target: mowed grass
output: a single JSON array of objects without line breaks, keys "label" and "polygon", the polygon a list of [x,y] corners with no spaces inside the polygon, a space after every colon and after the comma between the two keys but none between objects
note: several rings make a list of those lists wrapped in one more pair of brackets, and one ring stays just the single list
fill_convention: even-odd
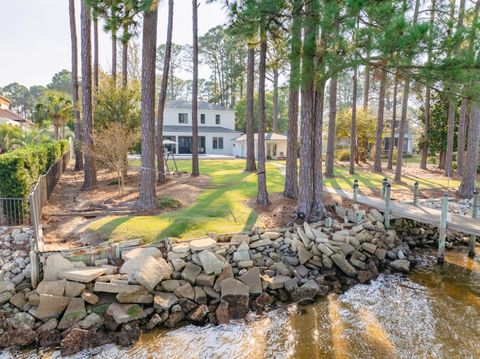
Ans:
[{"label": "mowed grass", "polygon": [[[191,238],[204,236],[211,232],[221,233],[230,232],[237,232],[252,228],[257,221],[258,213],[247,205],[247,200],[257,196],[257,175],[244,172],[245,160],[200,160],[200,167],[201,173],[210,177],[210,186],[199,195],[194,202],[178,210],[164,213],[158,215],[114,216],[104,217],[92,223],[88,229],[97,231],[106,236],[112,241],[117,241],[135,238],[143,238],[146,242],[166,237]],[[347,190],[352,189],[354,179],[358,178],[360,188],[365,187],[381,189],[384,175],[358,169],[354,177],[348,174],[348,165],[337,164],[335,168],[335,178],[324,179],[324,184],[330,187]],[[431,178],[408,176],[404,176],[402,184],[393,184],[393,189],[411,189],[415,181],[420,182],[420,188],[455,188],[459,186],[459,181],[446,178]],[[281,171],[286,161],[272,161],[267,163],[267,184],[269,192],[283,192],[284,178]],[[189,172],[191,168],[191,160],[177,160],[179,170]],[[139,161],[132,161],[131,165],[139,167]],[[388,180],[393,180],[392,176],[387,175]]]},{"label": "mowed grass", "polygon": [[[205,236],[210,232],[237,232],[252,228],[258,217],[258,213],[247,206],[247,200],[256,196],[257,192],[257,175],[244,172],[245,160],[200,160],[200,173],[209,176],[211,186],[199,195],[194,202],[179,210],[156,215],[141,216],[104,217],[92,223],[89,228],[105,235],[112,241],[116,241],[135,238],[142,238],[147,242],[166,237],[189,238]],[[267,183],[269,192],[279,192],[283,190],[284,178],[279,168],[269,163],[267,167]],[[179,170],[189,172],[191,168],[191,160],[177,160]],[[135,167],[139,162],[132,162]]]}]

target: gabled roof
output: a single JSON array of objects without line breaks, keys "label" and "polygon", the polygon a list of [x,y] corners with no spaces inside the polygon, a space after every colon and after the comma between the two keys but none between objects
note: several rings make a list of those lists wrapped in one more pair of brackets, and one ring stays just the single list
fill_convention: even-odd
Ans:
[{"label": "gabled roof", "polygon": [[[283,141],[287,141],[287,136],[281,135],[283,134],[273,133],[265,133],[265,140],[272,140]],[[246,134],[244,134],[233,140],[239,142],[246,141]],[[254,135],[254,140],[256,140],[258,139],[258,135],[256,132]]]},{"label": "gabled roof", "polygon": [[[211,132],[216,133],[238,133],[240,132],[234,130],[223,127],[215,126],[198,126],[198,129],[199,133]],[[192,126],[180,126],[168,125],[164,125],[163,127],[164,133],[167,132],[186,132],[191,134],[192,132]]]},{"label": "gabled roof", "polygon": [[26,120],[17,114],[9,110],[5,109],[0,109],[0,118],[17,121],[18,122],[27,122]]},{"label": "gabled roof", "polygon": [[5,97],[1,96],[0,97],[0,102],[3,102],[9,105],[13,102]]},{"label": "gabled roof", "polygon": [[[204,110],[225,111],[234,111],[227,108],[222,105],[207,102],[203,102],[199,101],[197,104],[197,109],[200,110]],[[181,100],[168,100],[166,104],[167,109],[168,108],[189,109],[193,108],[192,107],[192,103],[191,101]]]}]

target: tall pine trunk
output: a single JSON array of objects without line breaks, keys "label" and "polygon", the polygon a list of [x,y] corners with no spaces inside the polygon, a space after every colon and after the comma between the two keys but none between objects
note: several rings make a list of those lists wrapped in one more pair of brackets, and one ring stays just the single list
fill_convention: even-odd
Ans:
[{"label": "tall pine trunk", "polygon": [[260,39],[259,77],[258,83],[259,89],[258,99],[259,105],[258,138],[258,169],[257,173],[258,181],[258,188],[257,203],[260,205],[265,206],[269,204],[266,179],[266,171],[265,140],[265,124],[266,120],[265,105],[265,91],[266,69],[267,41],[267,36],[265,28],[261,28]]},{"label": "tall pine trunk", "polygon": [[468,98],[462,98],[460,114],[459,119],[458,138],[457,149],[457,174],[462,177],[463,170],[465,163],[465,152],[466,136],[467,130],[466,115],[468,107]]},{"label": "tall pine trunk", "polygon": [[328,134],[326,156],[326,162],[325,177],[334,177],[334,163],[335,141],[336,112],[337,86],[337,78],[335,74],[330,80],[329,99],[329,111]]},{"label": "tall pine trunk", "polygon": [[385,99],[387,76],[387,65],[384,60],[381,65],[382,65],[380,84],[379,97],[378,111],[376,128],[375,143],[374,172],[381,173],[382,171],[381,163],[382,147],[382,138],[384,122],[384,115]]},{"label": "tall pine trunk", "polygon": [[198,0],[192,0],[192,23],[193,37],[192,54],[193,64],[192,71],[193,75],[192,84],[192,176],[194,177],[199,176],[198,141],[198,107],[197,109],[198,101]]},{"label": "tall pine trunk", "polygon": [[157,22],[158,10],[156,5],[152,5],[152,8],[145,10],[143,24],[142,57],[141,107],[141,152],[140,185],[139,208],[142,211],[150,210],[156,207],[155,167],[155,74],[156,52]]},{"label": "tall pine trunk", "polygon": [[[363,107],[366,108],[368,107],[369,103],[370,80],[370,49],[367,50],[367,55],[365,69],[364,94],[363,92]],[[370,46],[370,44],[367,45]],[[370,43],[370,38],[369,41]]]},{"label": "tall pine trunk", "polygon": [[252,172],[256,172],[255,153],[254,126],[254,96],[255,62],[255,50],[254,45],[249,43],[248,45],[247,60],[247,88],[246,101],[247,105],[246,122],[246,141],[247,145],[246,152],[246,171]]},{"label": "tall pine trunk", "polygon": [[[397,160],[395,172],[395,182],[400,182],[401,181],[403,161],[403,155],[404,139],[407,125],[408,107],[409,98],[410,82],[410,75],[407,69],[406,71],[406,76],[404,86],[404,91],[402,103],[402,110],[400,126],[399,133],[399,138],[397,152]],[[419,0],[415,0],[415,8],[413,18],[413,26],[417,23],[419,8]],[[412,60],[410,57],[408,60],[408,64],[411,64]]]},{"label": "tall pine trunk", "polygon": [[[424,125],[424,140],[422,148],[422,155],[420,164],[420,168],[426,170],[427,168],[428,150],[429,148],[428,133],[430,125],[430,120],[431,104],[430,106],[431,90],[429,84],[427,83],[426,89],[424,111],[425,120]],[[432,55],[432,51],[433,41],[432,31],[434,24],[435,16],[436,0],[432,0],[430,19],[429,39],[428,43],[427,58],[427,64],[430,64]]]},{"label": "tall pine trunk", "polygon": [[455,120],[456,106],[456,100],[450,97],[449,102],[448,114],[447,135],[447,143],[445,163],[445,176],[452,176],[452,165],[454,145]]},{"label": "tall pine trunk", "polygon": [[354,176],[355,172],[355,163],[356,143],[357,139],[356,130],[356,123],[357,101],[357,89],[358,85],[357,72],[357,68],[355,65],[352,81],[353,81],[352,108],[351,136],[350,141],[350,145],[349,174]]},{"label": "tall pine trunk", "polygon": [[72,77],[72,101],[74,117],[74,127],[75,141],[74,145],[75,157],[75,171],[83,170],[83,153],[81,148],[82,144],[82,128],[79,107],[79,94],[78,71],[78,58],[77,41],[74,0],[69,0],[70,36],[71,34],[71,55]]},{"label": "tall pine trunk", "polygon": [[[165,47],[165,53],[162,78],[158,104],[158,118],[156,126],[156,147],[157,161],[158,183],[162,184],[166,183],[166,179],[164,157],[163,135],[164,113],[169,76],[170,67],[172,42],[173,24],[173,20],[174,0],[169,0],[168,7],[167,37]],[[173,82],[173,79],[169,80]]]},{"label": "tall pine trunk", "polygon": [[314,133],[313,169],[313,197],[312,212],[310,216],[311,220],[317,221],[323,218],[326,212],[323,199],[323,176],[322,171],[323,163],[322,159],[323,135],[323,119],[324,97],[325,83],[323,79],[319,79],[316,84],[315,95],[315,110]]},{"label": "tall pine trunk", "polygon": [[312,209],[314,192],[313,183],[313,157],[315,142],[315,76],[312,76],[315,72],[316,32],[316,23],[313,12],[313,4],[311,2],[306,5],[304,21],[303,41],[302,66],[301,89],[301,134],[300,157],[299,186],[297,204],[297,217],[307,220],[310,216]]},{"label": "tall pine trunk", "polygon": [[393,158],[395,139],[395,134],[397,123],[397,99],[399,76],[399,70],[395,71],[394,82],[393,99],[392,120],[391,127],[390,144],[388,153],[387,170],[393,170]]},{"label": "tall pine trunk", "polygon": [[285,180],[284,196],[288,198],[297,198],[298,192],[298,176],[297,172],[298,168],[297,164],[298,154],[298,115],[299,99],[300,71],[301,49],[302,45],[301,40],[302,24],[302,20],[300,12],[302,5],[302,0],[294,0],[292,10],[293,21],[291,29],[290,69],[289,88],[288,126],[287,139],[286,169]]},{"label": "tall pine trunk", "polygon": [[128,45],[129,31],[128,26],[126,23],[123,27],[122,51],[122,88],[126,88],[128,81]]},{"label": "tall pine trunk", "polygon": [[478,165],[479,153],[480,125],[480,106],[477,102],[471,104],[471,109],[468,134],[467,149],[466,158],[463,171],[461,184],[458,191],[459,195],[465,198],[471,198],[475,189],[475,185]]},{"label": "tall pine trunk", "polygon": [[81,67],[82,77],[82,103],[83,125],[84,155],[84,180],[82,188],[85,190],[90,190],[95,188],[97,184],[96,170],[94,156],[94,135],[92,103],[92,79],[91,56],[91,10],[86,0],[82,0],[81,17],[81,57],[82,63]]},{"label": "tall pine trunk", "polygon": [[94,38],[94,42],[93,47],[94,51],[93,62],[93,75],[94,89],[96,93],[98,91],[99,79],[99,50],[98,29],[98,19],[96,16],[93,20]]},{"label": "tall pine trunk", "polygon": [[278,68],[275,67],[273,70],[273,93],[272,100],[273,104],[272,115],[272,132],[277,133],[279,130],[279,122],[278,124],[279,118],[278,111],[279,105],[278,100],[279,102],[278,93],[278,89],[279,73]]}]

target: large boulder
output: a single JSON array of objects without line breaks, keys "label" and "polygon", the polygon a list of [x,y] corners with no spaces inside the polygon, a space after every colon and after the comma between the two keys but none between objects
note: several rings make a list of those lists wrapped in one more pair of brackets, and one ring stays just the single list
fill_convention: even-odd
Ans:
[{"label": "large boulder", "polygon": [[203,269],[207,275],[212,274],[220,274],[224,268],[228,265],[224,258],[220,256],[215,254],[208,250],[202,250],[198,255],[200,261],[202,265]]},{"label": "large boulder", "polygon": [[85,303],[83,299],[79,298],[71,298],[70,302],[58,326],[59,329],[68,329],[81,320],[86,317],[87,314],[85,308]]},{"label": "large boulder", "polygon": [[250,294],[261,294],[262,292],[262,285],[260,276],[260,272],[258,267],[254,267],[249,270],[238,278],[239,280],[249,287],[249,290]]},{"label": "large boulder", "polygon": [[112,317],[117,324],[121,324],[126,323],[131,321],[145,318],[147,314],[143,311],[142,307],[137,304],[123,304],[113,303],[109,305],[109,306],[106,312],[108,316]]},{"label": "large boulder", "polygon": [[58,296],[64,296],[67,280],[65,279],[60,279],[62,280],[48,281],[44,280],[38,284],[37,288],[36,290],[38,294],[46,294]]},{"label": "large boulder", "polygon": [[221,300],[228,303],[228,315],[230,319],[241,319],[245,318],[248,312],[249,304],[249,298],[250,288],[246,285],[240,281],[233,278],[227,278],[221,282]]},{"label": "large boulder", "polygon": [[45,281],[53,281],[61,279],[57,274],[63,271],[75,268],[74,264],[70,261],[65,258],[60,254],[55,254],[46,258],[46,263],[43,268],[44,278]]},{"label": "large boulder", "polygon": [[351,277],[355,277],[357,273],[355,269],[354,268],[342,254],[338,253],[336,253],[330,257],[333,262],[342,270],[342,272]]},{"label": "large boulder", "polygon": [[154,297],[154,307],[156,310],[160,310],[167,311],[174,305],[178,302],[178,298],[174,293],[157,292]]},{"label": "large boulder", "polygon": [[70,302],[71,298],[51,295],[45,294],[40,294],[39,301],[39,305],[36,314],[37,317],[43,320],[47,320],[51,318],[58,318],[68,306]]},{"label": "large boulder", "polygon": [[84,283],[88,283],[93,281],[97,278],[107,273],[107,268],[91,267],[85,267],[83,268],[75,268],[62,271],[56,274],[60,278],[67,279],[72,281]]},{"label": "large boulder", "polygon": [[191,251],[193,252],[197,252],[213,248],[217,245],[216,241],[213,239],[208,237],[206,238],[205,238],[194,240],[189,243]]},{"label": "large boulder", "polygon": [[126,261],[139,257],[147,257],[152,256],[150,257],[158,258],[162,256],[162,255],[161,251],[157,248],[153,247],[144,247],[140,248],[135,248],[131,250],[125,251],[123,251],[121,256],[124,261]]},{"label": "large boulder", "polygon": [[395,270],[406,273],[408,273],[410,269],[410,261],[403,259],[399,259],[392,261],[389,265]]},{"label": "large boulder", "polygon": [[166,269],[164,265],[151,256],[139,256],[141,257],[136,257],[125,262],[120,269],[120,273],[127,274],[130,281],[138,282],[150,291],[154,289],[156,285],[160,283],[165,277],[170,276],[170,273]]}]

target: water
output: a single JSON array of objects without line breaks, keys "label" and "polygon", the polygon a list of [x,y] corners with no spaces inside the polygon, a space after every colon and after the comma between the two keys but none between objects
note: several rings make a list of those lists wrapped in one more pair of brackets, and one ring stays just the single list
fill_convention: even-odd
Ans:
[{"label": "water", "polygon": [[[77,354],[76,358],[219,358],[336,358],[480,358],[480,262],[469,259],[464,253],[447,251],[445,267],[441,268],[434,265],[434,255],[426,255],[421,262],[421,267],[405,277],[400,275],[381,275],[369,285],[356,285],[342,295],[332,295],[314,304],[302,308],[292,307],[274,311],[265,316],[251,316],[248,321],[222,326],[197,327],[190,325],[174,330],[158,330],[142,335],[141,340],[130,348],[120,348],[112,344]],[[33,358],[42,355],[53,358],[60,357],[59,352],[46,352],[33,351],[23,353],[24,358]]]}]

